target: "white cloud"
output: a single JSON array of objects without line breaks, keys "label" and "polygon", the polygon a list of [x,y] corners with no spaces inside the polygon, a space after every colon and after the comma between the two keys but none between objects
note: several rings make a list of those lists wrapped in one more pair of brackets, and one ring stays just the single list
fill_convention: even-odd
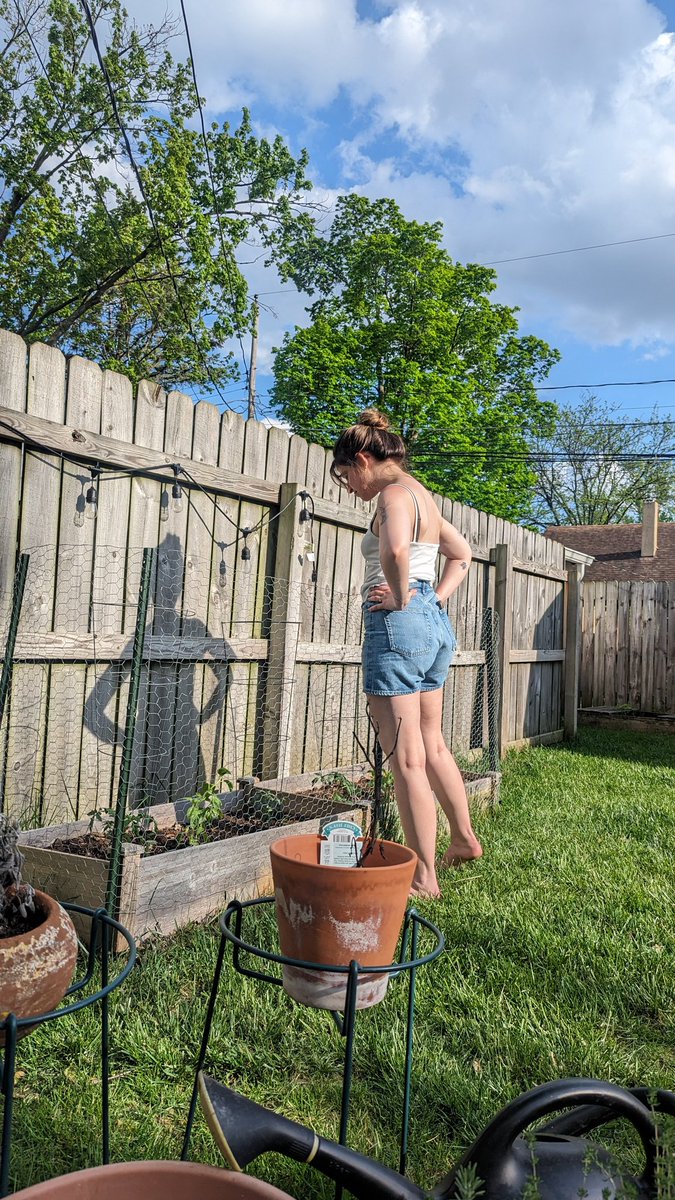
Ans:
[{"label": "white cloud", "polygon": [[[336,119],[325,107],[338,98],[346,123],[334,129],[344,188],[394,197],[408,216],[444,222],[449,251],[460,260],[486,261],[675,231],[675,40],[660,9],[644,0],[481,0],[396,0],[379,6],[373,18],[359,18],[355,0],[258,0],[227,8],[204,1],[189,14],[201,89],[212,112],[242,101],[265,108],[264,123],[271,124],[270,105],[275,106],[279,129],[299,115],[307,124]],[[591,344],[633,343],[651,354],[655,346],[675,344],[675,238],[499,266],[500,299],[521,305],[524,321],[538,315]],[[163,0],[144,0],[143,20],[163,15]],[[391,138],[398,138],[406,154],[394,155]],[[312,168],[321,176],[322,160],[316,157]]]}]

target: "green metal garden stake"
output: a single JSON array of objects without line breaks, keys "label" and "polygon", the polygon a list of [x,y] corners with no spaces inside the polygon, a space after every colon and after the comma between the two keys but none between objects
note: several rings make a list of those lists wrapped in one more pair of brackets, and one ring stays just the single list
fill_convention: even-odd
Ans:
[{"label": "green metal garden stake", "polygon": [[151,577],[155,564],[156,548],[144,548],[133,646],[129,691],[118,789],[112,836],[111,854],[106,896],[106,910],[115,919],[118,915],[121,866],[121,851],[126,811],[134,737],[137,717],[138,700]]},{"label": "green metal garden stake", "polygon": [[499,689],[500,685],[497,640],[498,635],[496,611],[492,608],[486,608],[483,613],[481,636],[481,647],[485,653],[485,670],[487,686],[488,726],[488,756],[489,770],[495,772],[500,771],[498,715],[499,707]]},{"label": "green metal garden stake", "polygon": [[14,651],[25,586],[30,556],[26,553],[22,553],[19,558],[14,580],[10,621],[2,670],[0,677],[0,724],[1,726],[12,673]]}]

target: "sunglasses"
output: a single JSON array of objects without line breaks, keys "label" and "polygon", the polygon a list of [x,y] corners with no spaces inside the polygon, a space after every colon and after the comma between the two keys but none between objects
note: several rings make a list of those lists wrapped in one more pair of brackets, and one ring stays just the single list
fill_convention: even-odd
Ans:
[{"label": "sunglasses", "polygon": [[340,470],[335,469],[331,474],[335,482],[341,487],[348,489],[349,487],[348,477],[345,470],[346,469]]}]

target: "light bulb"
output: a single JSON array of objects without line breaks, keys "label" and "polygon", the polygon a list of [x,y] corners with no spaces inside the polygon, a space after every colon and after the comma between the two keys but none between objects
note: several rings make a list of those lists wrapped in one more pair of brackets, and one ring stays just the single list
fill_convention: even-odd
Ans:
[{"label": "light bulb", "polygon": [[225,560],[221,559],[219,566],[218,585],[221,589],[225,589],[227,585],[227,570]]},{"label": "light bulb", "polygon": [[98,504],[97,490],[93,483],[88,488],[86,494],[85,515],[88,519],[93,520],[96,518],[97,512],[97,502]]},{"label": "light bulb", "polygon": [[177,481],[172,484],[172,506],[174,513],[181,513],[183,508],[182,491],[180,484]]}]

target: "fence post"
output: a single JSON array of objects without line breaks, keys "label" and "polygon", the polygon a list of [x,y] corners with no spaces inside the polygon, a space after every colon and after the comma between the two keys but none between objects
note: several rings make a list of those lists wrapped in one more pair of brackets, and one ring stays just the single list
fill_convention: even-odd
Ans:
[{"label": "fence post", "polygon": [[502,543],[495,546],[491,554],[495,564],[495,609],[500,633],[498,658],[500,687],[498,724],[499,756],[502,757],[509,738],[511,714],[510,709],[510,660],[512,639],[514,590],[513,553],[510,545]]},{"label": "fence post", "polygon": [[568,576],[565,633],[564,690],[564,733],[566,738],[573,738],[577,732],[580,661],[581,623],[581,565],[568,561],[567,566]]},{"label": "fence post", "polygon": [[267,668],[260,763],[262,779],[280,778],[289,774],[290,740],[294,675],[301,616],[301,590],[303,571],[300,522],[302,483],[284,483],[280,486],[276,552],[273,573],[273,592],[270,619]]}]

